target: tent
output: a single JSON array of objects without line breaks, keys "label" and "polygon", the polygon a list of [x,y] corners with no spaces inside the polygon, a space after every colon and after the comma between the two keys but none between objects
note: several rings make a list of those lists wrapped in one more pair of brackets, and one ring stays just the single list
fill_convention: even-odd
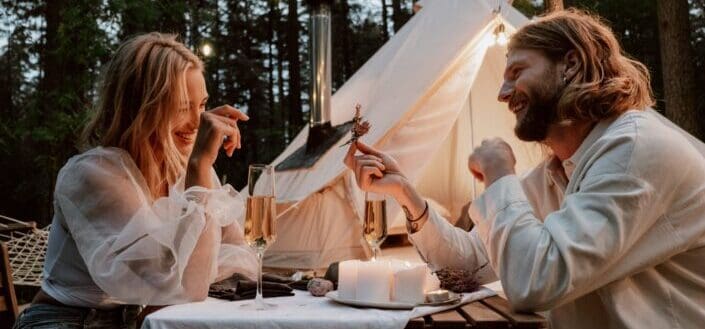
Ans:
[{"label": "tent", "polygon": [[[542,157],[539,147],[519,142],[513,134],[515,119],[506,106],[496,100],[506,60],[506,47],[496,42],[497,27],[502,23],[509,34],[529,20],[502,0],[443,0],[430,1],[332,96],[331,124],[336,125],[352,120],[356,103],[362,104],[362,114],[373,126],[363,141],[387,152],[397,159],[406,175],[423,195],[451,218],[457,218],[463,206],[480,192],[481,185],[473,180],[467,169],[467,159],[473,148],[485,138],[499,136],[508,141],[516,153],[519,171],[526,170],[540,161]],[[342,162],[347,149],[339,146],[346,142],[345,137],[323,155],[312,168],[276,172],[278,210],[277,241],[266,251],[264,263],[269,267],[313,269],[326,267],[330,262],[368,256],[369,250],[361,236],[364,195],[357,187],[353,176]],[[405,233],[403,214],[394,201],[387,203],[389,232]],[[277,165],[306,142],[308,128],[304,128],[272,164]]]}]

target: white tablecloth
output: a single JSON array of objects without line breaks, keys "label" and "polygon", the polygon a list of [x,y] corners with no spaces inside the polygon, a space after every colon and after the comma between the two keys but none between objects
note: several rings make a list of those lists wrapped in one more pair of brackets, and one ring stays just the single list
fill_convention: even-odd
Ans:
[{"label": "white tablecloth", "polygon": [[[357,308],[339,304],[325,297],[314,297],[304,291],[295,291],[296,296],[265,299],[265,301],[279,305],[274,311],[264,311],[244,310],[239,306],[253,300],[232,302],[210,298],[202,302],[170,306],[153,313],[146,318],[142,328],[155,329],[208,328],[278,328],[288,328],[325,329],[332,328],[403,329],[409,320],[416,317],[435,313],[456,307],[460,304],[431,307],[417,307],[412,310],[387,310],[367,308]],[[478,292],[463,294],[462,303],[467,303],[495,295],[493,290],[483,287]]]}]

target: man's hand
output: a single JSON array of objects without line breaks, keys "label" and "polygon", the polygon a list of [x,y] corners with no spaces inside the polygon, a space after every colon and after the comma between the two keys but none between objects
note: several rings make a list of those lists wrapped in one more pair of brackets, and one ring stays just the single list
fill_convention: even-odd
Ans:
[{"label": "man's hand", "polygon": [[[395,159],[359,141],[351,143],[344,162],[347,167],[353,170],[359,187],[364,191],[376,193],[392,195],[393,196],[399,194],[406,179],[402,173]],[[354,155],[359,150],[363,155]]]},{"label": "man's hand", "polygon": [[[426,204],[424,200],[418,193],[402,172],[398,164],[394,158],[371,147],[357,140],[351,144],[344,161],[345,165],[354,172],[358,185],[363,191],[390,195],[403,207],[405,207],[413,218],[419,218],[425,211]],[[423,220],[418,223],[418,229],[422,227],[428,217],[426,215]],[[355,155],[358,150],[363,154],[361,155]]]},{"label": "man's hand", "polygon": [[474,149],[468,160],[468,167],[473,176],[484,183],[487,188],[497,180],[503,176],[515,174],[516,159],[510,146],[500,138],[484,139],[480,146]]}]

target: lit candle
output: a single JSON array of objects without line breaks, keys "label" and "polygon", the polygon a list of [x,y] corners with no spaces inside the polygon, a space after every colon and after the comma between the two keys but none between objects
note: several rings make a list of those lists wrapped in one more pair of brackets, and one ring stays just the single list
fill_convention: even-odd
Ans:
[{"label": "lit candle", "polygon": [[357,281],[356,299],[361,301],[382,302],[389,302],[392,283],[392,272],[390,264],[388,261],[370,261],[368,262],[360,262],[357,275],[358,283]]},{"label": "lit candle", "polygon": [[437,290],[431,291],[426,294],[426,298],[428,302],[432,303],[441,302],[447,301],[449,298],[449,291],[444,289],[441,289]]}]

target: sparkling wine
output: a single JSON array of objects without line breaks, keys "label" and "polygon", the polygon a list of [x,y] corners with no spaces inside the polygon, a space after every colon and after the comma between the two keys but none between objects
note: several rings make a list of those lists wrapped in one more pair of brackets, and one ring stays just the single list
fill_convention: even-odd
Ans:
[{"label": "sparkling wine", "polygon": [[386,202],[385,200],[366,200],[365,217],[363,228],[363,235],[367,242],[372,246],[379,246],[387,236],[387,225]]},{"label": "sparkling wine", "polygon": [[275,219],[276,215],[275,200],[273,196],[252,196],[248,197],[245,223],[244,228],[245,234],[245,238],[250,247],[264,250],[265,248],[273,243],[276,237]]}]

